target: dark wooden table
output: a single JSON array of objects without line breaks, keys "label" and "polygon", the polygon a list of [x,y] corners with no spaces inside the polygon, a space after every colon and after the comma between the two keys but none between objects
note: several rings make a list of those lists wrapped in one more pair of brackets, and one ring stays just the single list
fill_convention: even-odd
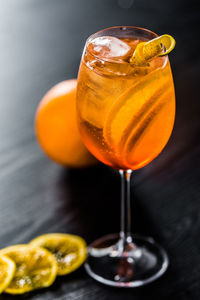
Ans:
[{"label": "dark wooden table", "polygon": [[162,278],[146,287],[129,290],[110,288],[97,283],[87,276],[83,267],[70,275],[57,279],[51,288],[38,291],[20,297],[3,294],[0,299],[28,299],[41,300],[54,299],[115,300],[119,299],[188,300],[200,300],[200,130],[200,103],[199,94],[200,58],[199,54],[200,38],[199,25],[200,13],[198,1],[175,0],[161,1],[136,0],[132,1],[123,0],[1,0],[0,7],[0,86],[0,247],[20,243],[25,243],[40,234],[50,232],[67,232],[81,235],[89,242],[102,235],[119,230],[119,195],[120,187],[118,174],[103,166],[82,170],[70,170],[55,164],[46,158],[38,146],[34,134],[34,115],[37,105],[44,94],[51,86],[62,80],[76,77],[81,54],[86,38],[92,33],[102,28],[117,25],[135,25],[148,28],[160,34],[167,33],[172,34],[177,42],[176,48],[170,56],[175,81],[177,101],[177,114],[174,130],[170,141],[162,154],[149,165],[134,174],[132,180],[132,196],[133,232],[151,235],[166,248],[170,257],[170,266],[167,272]]}]

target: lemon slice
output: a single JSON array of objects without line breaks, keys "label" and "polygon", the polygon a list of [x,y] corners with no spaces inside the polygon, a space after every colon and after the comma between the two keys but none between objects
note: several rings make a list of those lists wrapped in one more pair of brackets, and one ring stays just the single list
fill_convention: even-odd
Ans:
[{"label": "lemon slice", "polygon": [[42,235],[34,239],[29,243],[32,245],[39,246],[44,248],[53,253],[56,258],[58,266],[58,275],[64,275],[70,273],[76,269],[85,261],[87,254],[87,249],[85,241],[81,237],[69,234],[60,234],[57,233],[53,234],[48,234]]},{"label": "lemon slice", "polygon": [[11,259],[4,255],[0,255],[0,294],[5,290],[10,283],[14,275],[16,266],[15,265],[15,264]]},{"label": "lemon slice", "polygon": [[57,271],[57,264],[55,259],[53,255],[45,249],[29,245],[16,245],[5,248],[0,251],[0,255],[2,254],[7,256],[16,263],[16,269],[13,277],[10,283],[4,291],[10,294],[22,294],[38,288],[48,287],[53,283],[56,277]]},{"label": "lemon slice", "polygon": [[142,42],[138,44],[131,58],[130,59],[130,63],[134,66],[147,66],[149,61],[155,57],[158,56],[162,56],[166,55],[172,51],[174,49],[175,45],[175,40],[172,36],[165,34],[163,35],[158,37],[147,42]]}]

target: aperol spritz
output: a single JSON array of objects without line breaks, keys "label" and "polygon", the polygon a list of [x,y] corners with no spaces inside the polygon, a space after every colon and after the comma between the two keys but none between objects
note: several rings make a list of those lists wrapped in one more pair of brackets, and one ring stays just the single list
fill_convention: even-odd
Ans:
[{"label": "aperol spritz", "polygon": [[120,171],[122,178],[122,205],[121,228],[119,239],[115,236],[101,239],[90,246],[88,261],[86,265],[87,271],[96,279],[107,284],[117,286],[138,286],[149,282],[157,278],[166,270],[168,262],[166,254],[162,248],[147,239],[138,238],[131,235],[130,230],[130,178],[131,172],[148,164],[160,153],[165,146],[172,132],[175,115],[175,100],[173,80],[168,56],[156,56],[142,64],[130,64],[131,57],[139,44],[155,39],[157,35],[145,29],[133,27],[113,27],[99,32],[91,36],[87,41],[83,54],[79,71],[77,95],[77,110],[79,127],[83,141],[93,155],[105,164]]}]

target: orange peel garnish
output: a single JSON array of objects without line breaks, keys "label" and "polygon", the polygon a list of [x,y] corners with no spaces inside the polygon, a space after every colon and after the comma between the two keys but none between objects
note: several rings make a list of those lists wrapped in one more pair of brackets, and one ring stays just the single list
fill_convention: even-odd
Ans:
[{"label": "orange peel garnish", "polygon": [[174,38],[169,35],[165,34],[163,35],[158,37],[147,42],[142,42],[138,44],[130,60],[131,65],[136,66],[147,66],[149,65],[149,61],[158,56],[164,56],[171,52],[174,48],[176,43]]}]

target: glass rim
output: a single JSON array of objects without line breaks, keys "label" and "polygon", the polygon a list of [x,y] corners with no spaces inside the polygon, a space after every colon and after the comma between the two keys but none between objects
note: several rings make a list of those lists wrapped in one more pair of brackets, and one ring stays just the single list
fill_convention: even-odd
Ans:
[{"label": "glass rim", "polygon": [[[106,30],[110,30],[123,28],[136,29],[146,32],[155,36],[155,38],[158,37],[158,34],[157,34],[152,31],[148,29],[143,28],[143,27],[127,25],[122,25],[118,26],[113,26],[109,27],[99,30],[96,32],[90,35],[86,40],[84,49],[83,54],[83,56],[86,50],[91,56],[100,61],[105,61],[110,63],[111,64],[125,64],[129,62],[113,61],[110,60],[105,58],[101,58],[92,53],[91,52],[87,47],[87,44],[88,46],[90,40],[92,40],[94,36]],[[166,60],[168,57],[168,55],[166,55]]]}]

